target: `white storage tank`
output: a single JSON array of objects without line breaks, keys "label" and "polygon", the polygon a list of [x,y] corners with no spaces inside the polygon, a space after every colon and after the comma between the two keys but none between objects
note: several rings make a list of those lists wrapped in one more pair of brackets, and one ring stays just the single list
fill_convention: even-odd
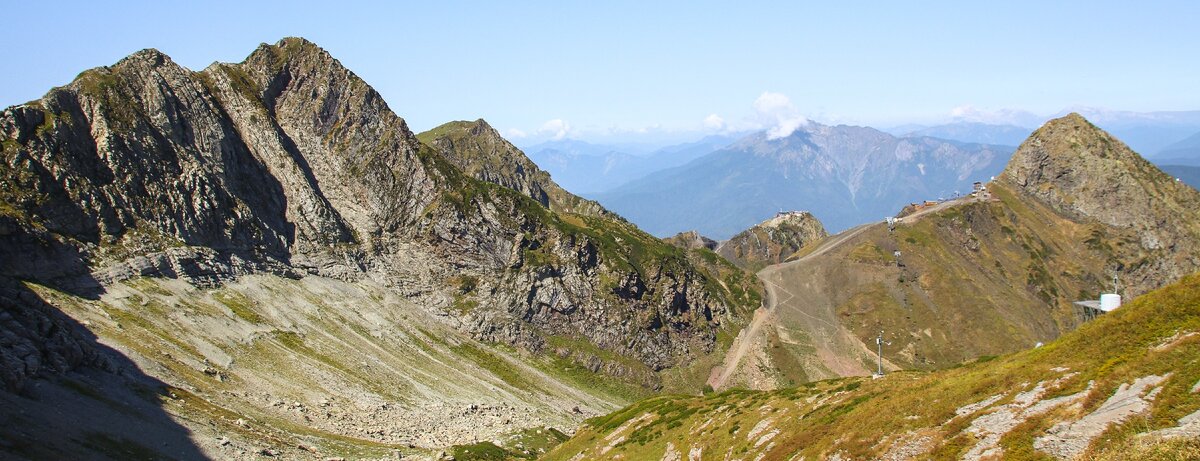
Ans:
[{"label": "white storage tank", "polygon": [[1101,294],[1100,301],[1100,309],[1105,312],[1110,312],[1121,306],[1121,297],[1119,294],[1111,293]]}]

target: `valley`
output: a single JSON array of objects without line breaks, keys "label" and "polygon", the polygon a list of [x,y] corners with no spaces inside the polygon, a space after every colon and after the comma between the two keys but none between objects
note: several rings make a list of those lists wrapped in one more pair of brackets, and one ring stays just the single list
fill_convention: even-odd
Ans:
[{"label": "valley", "polygon": [[[35,284],[29,289],[98,336],[97,341],[130,359],[130,365],[170,385],[163,390],[150,388],[128,399],[144,400],[185,421],[206,422],[178,435],[191,438],[207,456],[225,459],[255,459],[261,450],[273,450],[290,460],[332,455],[385,458],[394,452],[412,456],[477,439],[505,442],[525,429],[573,428],[584,418],[604,414],[647,394],[640,388],[595,380],[587,370],[557,356],[532,356],[498,345],[481,343],[462,333],[450,316],[436,315],[379,284],[365,281],[351,283],[322,277],[307,277],[297,280],[264,274],[244,276],[219,288],[199,288],[179,279],[137,278],[114,284],[97,300],[82,299]],[[28,440],[62,439],[61,444],[24,446],[24,454],[33,458],[67,458],[89,450],[88,439],[101,438],[144,444],[136,426],[120,423],[122,412],[65,426],[34,419],[20,425]],[[64,393],[85,402],[99,395],[89,388],[109,389],[136,384],[122,379],[120,370],[116,376],[97,373],[45,383],[37,394]],[[6,404],[32,408],[52,402],[26,403],[10,398]],[[20,447],[26,439],[16,438],[6,442]],[[120,457],[119,449],[96,454]],[[7,418],[4,425],[14,427],[16,420]]]},{"label": "valley", "polygon": [[[0,114],[0,459],[572,460],[1133,459],[1200,454],[1200,199],[1187,166],[1159,167],[1080,113],[1064,113],[1028,133],[1015,125],[949,124],[889,133],[873,128],[798,119],[786,97],[764,93],[755,110],[774,104],[790,126],[740,131],[714,114],[704,121],[722,132],[688,143],[643,148],[637,160],[607,147],[565,140],[567,124],[529,155],[507,138],[529,134],[498,129],[482,118],[444,122],[418,134],[370,85],[319,45],[293,36],[260,46],[239,62],[215,62],[196,72],[156,49],[140,50]],[[1194,113],[1096,114],[1143,137],[1140,141],[1190,156],[1190,138],[1169,145],[1155,132],[1183,136]],[[1121,294],[1126,304],[1103,315],[1088,306],[1103,294]]]}]

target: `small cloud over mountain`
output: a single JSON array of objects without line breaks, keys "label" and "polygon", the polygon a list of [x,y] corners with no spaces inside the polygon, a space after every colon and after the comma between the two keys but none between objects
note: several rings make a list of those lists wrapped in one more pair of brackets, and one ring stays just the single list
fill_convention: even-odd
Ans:
[{"label": "small cloud over mountain", "polygon": [[706,117],[703,121],[703,125],[705,129],[712,131],[721,131],[726,127],[726,123],[724,119],[717,114],[713,113]]},{"label": "small cloud over mountain", "polygon": [[791,102],[789,97],[783,94],[765,91],[754,101],[753,106],[757,119],[767,131],[767,139],[777,139],[789,136],[797,129],[808,124],[808,119],[799,113],[799,112]]},{"label": "small cloud over mountain", "polygon": [[536,133],[540,135],[549,135],[555,140],[565,139],[572,129],[568,121],[560,119],[547,120]]}]

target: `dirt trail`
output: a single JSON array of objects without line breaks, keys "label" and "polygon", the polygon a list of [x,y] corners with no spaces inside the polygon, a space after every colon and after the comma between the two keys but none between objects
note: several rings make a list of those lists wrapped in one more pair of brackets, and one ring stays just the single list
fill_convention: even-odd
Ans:
[{"label": "dirt trail", "polygon": [[[780,264],[769,266],[758,273],[758,277],[763,281],[766,289],[766,297],[764,305],[755,311],[751,322],[739,335],[732,345],[721,366],[715,367],[707,383],[714,389],[722,389],[736,370],[751,348],[763,327],[776,316],[777,306],[788,304],[796,297],[772,279],[780,269],[802,263],[827,252],[869,228],[873,224],[864,224],[837,235],[822,244],[814,251],[796,260]],[[836,329],[837,325],[825,319],[812,316],[812,320],[823,323],[827,326]],[[779,299],[779,292],[783,292],[786,296],[783,300]],[[796,310],[803,315],[810,315],[800,309]]]},{"label": "dirt trail", "polygon": [[[811,337],[818,359],[831,372],[841,376],[860,375],[871,372],[858,361],[838,352],[855,351],[861,354],[874,355],[874,351],[858,339],[839,323],[832,306],[815,306],[810,300],[800,299],[784,287],[784,271],[795,270],[817,257],[827,253],[875,226],[882,226],[884,223],[868,223],[851,228],[824,241],[813,251],[795,260],[769,266],[756,273],[766,289],[765,305],[756,310],[749,325],[744,328],[732,345],[722,364],[713,369],[707,382],[713,389],[723,389],[759,338],[764,326],[778,320],[781,306],[785,306],[798,315],[803,330]],[[905,221],[912,222],[924,215],[962,203],[969,199],[961,198],[940,203],[904,217]],[[885,360],[885,368],[896,369],[895,365]]]}]

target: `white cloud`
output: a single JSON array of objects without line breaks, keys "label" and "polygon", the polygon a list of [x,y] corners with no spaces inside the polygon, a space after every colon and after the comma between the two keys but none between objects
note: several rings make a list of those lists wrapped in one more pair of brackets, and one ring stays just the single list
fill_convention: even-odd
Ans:
[{"label": "white cloud", "polygon": [[714,131],[719,131],[725,128],[726,124],[724,119],[718,115],[714,113],[706,117],[703,121],[703,125],[706,129]]},{"label": "white cloud", "polygon": [[571,127],[568,121],[560,119],[554,119],[546,121],[538,130],[536,134],[543,135],[549,135],[555,140],[560,140],[565,138],[571,131]]},{"label": "white cloud", "polygon": [[787,111],[794,111],[794,107],[790,101],[790,98],[783,94],[779,93],[775,93],[767,91],[763,93],[754,101],[753,106],[754,110],[761,114],[772,114]]},{"label": "white cloud", "polygon": [[519,129],[514,128],[510,128],[505,131],[505,136],[509,138],[524,138],[528,136],[527,133]]},{"label": "white cloud", "polygon": [[970,122],[992,124],[1003,124],[1027,127],[1032,127],[1040,125],[1044,118],[1027,111],[1008,109],[998,109],[994,110],[976,107],[968,104],[952,108],[949,114],[953,120],[959,122]]},{"label": "white cloud", "polygon": [[767,131],[767,139],[779,139],[789,136],[797,129],[808,124],[808,120],[802,117],[781,120],[778,124]]},{"label": "white cloud", "polygon": [[789,136],[797,129],[808,124],[808,119],[799,113],[786,95],[767,91],[763,93],[754,101],[753,107],[761,124],[767,128],[767,139],[777,139]]}]

